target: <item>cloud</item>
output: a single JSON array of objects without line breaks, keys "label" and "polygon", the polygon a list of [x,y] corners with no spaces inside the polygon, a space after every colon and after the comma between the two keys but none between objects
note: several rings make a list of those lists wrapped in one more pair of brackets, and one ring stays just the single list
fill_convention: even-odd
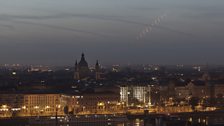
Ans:
[{"label": "cloud", "polygon": [[15,21],[18,23],[26,24],[35,25],[43,27],[49,27],[47,28],[57,29],[61,30],[74,32],[87,34],[100,37],[109,37],[107,35],[95,32],[88,31],[77,29],[64,27],[56,25],[52,25],[40,23],[37,23],[25,21]]},{"label": "cloud", "polygon": [[122,19],[120,18],[126,18],[122,16],[109,16],[101,15],[79,14],[63,13],[60,14],[52,15],[39,16],[23,15],[11,15],[1,14],[0,16],[0,20],[12,20],[10,19],[17,20],[17,19],[24,20],[41,20],[54,19],[71,18],[87,18],[101,20],[110,21],[114,21],[126,23],[141,25],[147,25],[147,24],[136,22],[128,20]]},{"label": "cloud", "polygon": [[168,31],[182,35],[189,37],[192,37],[190,38],[194,37],[198,37],[196,35],[186,32],[174,29],[160,25],[154,27],[156,28]]},{"label": "cloud", "polygon": [[0,24],[0,30],[1,28],[14,29],[14,27],[15,26],[11,25]]},{"label": "cloud", "polygon": [[[119,22],[124,23],[131,24],[135,25],[148,26],[148,24],[134,21],[123,19],[127,17],[121,16],[111,16],[99,15],[81,14],[62,13],[61,14],[51,15],[40,16],[22,15],[8,15],[4,14],[0,15],[0,20],[3,20],[8,21],[6,20],[12,21],[16,23],[20,23],[34,25],[51,28],[74,32],[89,34],[94,36],[105,37],[109,37],[109,35],[95,32],[82,30],[78,29],[70,28],[54,25],[45,24],[41,23],[35,23],[27,20],[43,20],[52,19],[71,18],[77,18],[75,17],[82,18],[87,18],[100,20],[109,21]],[[176,33],[190,37],[191,37],[195,36],[192,34],[177,30],[167,27],[163,26],[159,26],[155,25],[154,28],[155,28],[168,31],[171,32]],[[27,21],[20,21],[22,20],[26,20]]]},{"label": "cloud", "polygon": [[[87,34],[100,37],[108,37],[108,35],[100,33],[89,31],[82,30],[73,28],[69,28],[57,25],[53,25],[40,23],[30,22],[32,21],[27,21],[17,20],[20,19],[46,19],[52,16],[46,16],[48,17],[42,16],[44,17],[39,16],[41,17],[35,16],[12,16],[6,15],[8,16],[4,15],[6,16],[0,16],[1,17],[0,20],[9,21],[15,23],[25,24],[34,25],[38,26],[51,28],[53,29],[57,29],[61,30],[74,32]],[[13,28],[12,26],[8,25],[2,25],[5,27],[9,28]]]}]

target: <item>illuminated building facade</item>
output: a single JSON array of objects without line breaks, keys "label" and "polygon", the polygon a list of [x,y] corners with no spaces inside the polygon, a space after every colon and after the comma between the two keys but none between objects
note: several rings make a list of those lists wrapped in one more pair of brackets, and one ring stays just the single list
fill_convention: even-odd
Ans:
[{"label": "illuminated building facade", "polygon": [[95,113],[100,113],[100,112],[104,113],[108,112],[112,112],[116,110],[117,110],[118,105],[119,101],[119,94],[107,92],[101,92],[99,93],[83,94],[84,95],[76,96],[78,102],[79,108],[80,109],[76,111],[78,112]]},{"label": "illuminated building facade", "polygon": [[211,95],[210,87],[207,82],[201,81],[200,80],[198,81],[191,82],[187,85],[188,87],[190,92],[189,93],[190,96],[195,97],[201,98],[206,97],[210,97]]},{"label": "illuminated building facade", "polygon": [[40,116],[45,115],[43,116],[55,115],[56,111],[59,114],[63,114],[63,110],[64,106],[62,106],[61,101],[61,95],[59,94],[25,94],[24,97],[24,105],[23,112],[25,115],[36,116],[36,115]]},{"label": "illuminated building facade", "polygon": [[39,93],[25,94],[20,93],[16,94],[0,94],[0,117],[5,116],[9,117],[14,116],[53,116],[57,113],[59,115],[63,115],[64,113],[64,107],[67,106],[69,107],[69,111],[73,111],[74,107],[75,99],[71,96],[64,95],[60,94],[45,94]]},{"label": "illuminated building facade", "polygon": [[136,86],[132,85],[130,86],[121,86],[120,89],[120,101],[126,104],[126,106],[144,105],[143,106],[151,105],[151,87],[149,86]]},{"label": "illuminated building facade", "polygon": [[190,91],[188,87],[186,86],[178,86],[180,87],[175,87],[175,94],[176,98],[181,99],[187,99],[190,95]]}]

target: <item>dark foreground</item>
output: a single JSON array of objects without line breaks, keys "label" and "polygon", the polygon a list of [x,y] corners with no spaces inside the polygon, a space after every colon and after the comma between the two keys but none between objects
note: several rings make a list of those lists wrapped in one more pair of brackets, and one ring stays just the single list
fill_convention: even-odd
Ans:
[{"label": "dark foreground", "polygon": [[0,126],[224,126],[224,112],[222,111],[218,111],[216,112],[208,112],[186,113],[181,113],[169,115],[156,114],[138,115],[90,115],[59,117],[32,117],[26,118],[22,117],[18,118],[8,118],[0,119]]}]

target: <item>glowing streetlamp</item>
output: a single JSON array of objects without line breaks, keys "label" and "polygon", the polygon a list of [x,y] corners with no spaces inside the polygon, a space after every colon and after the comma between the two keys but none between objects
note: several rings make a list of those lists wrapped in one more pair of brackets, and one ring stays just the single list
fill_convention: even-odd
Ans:
[{"label": "glowing streetlamp", "polygon": [[97,105],[99,110],[103,110],[104,112],[105,106],[104,102],[99,102]]},{"label": "glowing streetlamp", "polygon": [[39,109],[39,106],[35,106],[34,109]]},{"label": "glowing streetlamp", "polygon": [[23,108],[25,111],[26,107],[27,106],[22,106],[22,110]]},{"label": "glowing streetlamp", "polygon": [[7,105],[2,105],[2,108],[7,108]]},{"label": "glowing streetlamp", "polygon": [[39,113],[39,106],[34,106],[34,110],[35,110],[37,117]]},{"label": "glowing streetlamp", "polygon": [[51,106],[46,106],[45,109],[49,109],[50,107]]},{"label": "glowing streetlamp", "polygon": [[6,105],[2,105],[1,107],[1,111],[8,111],[8,106]]},{"label": "glowing streetlamp", "polygon": [[56,121],[55,125],[57,126],[58,124],[58,109],[62,108],[61,107],[61,105],[56,105],[56,112],[55,121]]}]

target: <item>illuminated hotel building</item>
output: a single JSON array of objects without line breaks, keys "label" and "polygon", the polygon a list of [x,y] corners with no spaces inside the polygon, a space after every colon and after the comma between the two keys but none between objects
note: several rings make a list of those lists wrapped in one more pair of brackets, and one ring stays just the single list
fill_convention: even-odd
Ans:
[{"label": "illuminated hotel building", "polygon": [[61,95],[59,94],[25,94],[24,97],[24,102],[23,111],[24,115],[37,116],[41,115],[39,116],[45,115],[43,116],[55,115],[56,111],[58,115],[63,114],[63,110],[64,106],[62,106],[61,101]]},{"label": "illuminated hotel building", "polygon": [[144,106],[152,105],[151,104],[151,87],[149,86],[138,86],[131,85],[129,86],[121,86],[120,89],[120,101],[126,104],[126,106],[145,105]]},{"label": "illuminated hotel building", "polygon": [[100,92],[96,93],[84,94],[80,96],[76,96],[77,98],[78,103],[81,110],[80,111],[88,112],[92,113],[107,112],[115,112],[117,109],[117,105],[119,102],[119,94],[114,93],[110,92]]}]

